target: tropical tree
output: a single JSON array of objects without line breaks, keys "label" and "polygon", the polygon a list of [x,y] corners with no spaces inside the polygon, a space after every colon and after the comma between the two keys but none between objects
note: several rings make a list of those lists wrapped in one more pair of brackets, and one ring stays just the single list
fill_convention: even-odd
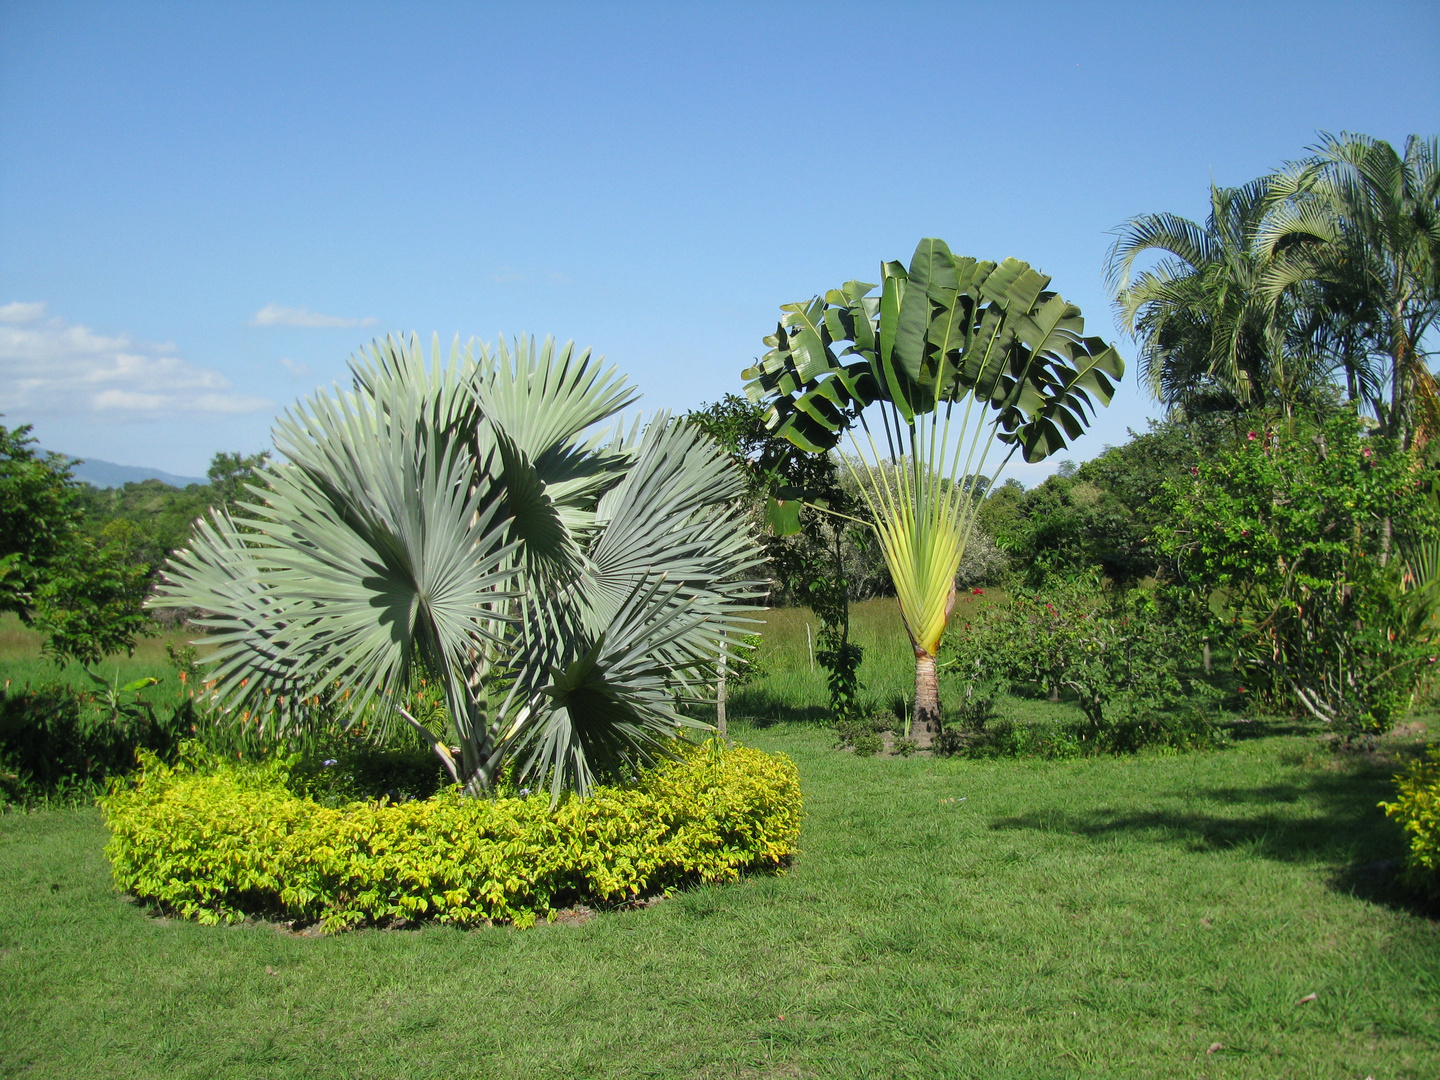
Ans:
[{"label": "tropical tree", "polygon": [[1440,316],[1440,150],[1436,138],[1408,137],[1402,155],[1386,141],[1344,132],[1338,137],[1323,133],[1313,156],[1282,171],[1269,181],[1271,210],[1256,237],[1269,263],[1263,277],[1263,295],[1271,300],[1308,288],[1323,300],[1329,340],[1357,366],[1375,372],[1364,398],[1382,421],[1382,430],[1406,447],[1422,429],[1428,438],[1440,434],[1440,396],[1422,344]]},{"label": "tropical tree", "polygon": [[131,530],[121,523],[93,538],[82,533],[81,485],[71,475],[72,462],[61,454],[36,452],[29,424],[10,430],[0,425],[0,611],[12,611],[46,636],[42,651],[61,663],[72,660],[93,664],[109,653],[134,650],[135,641],[153,628],[143,609],[149,565],[136,558]]},{"label": "tropical tree", "polygon": [[[897,261],[881,264],[881,286],[854,281],[807,302],[783,305],[779,327],[765,341],[771,350],[743,374],[750,400],[766,404],[769,430],[809,452],[828,453],[847,435],[853,452],[842,456],[865,503],[886,560],[917,661],[913,731],[923,746],[939,727],[936,655],[955,601],[955,574],[975,525],[976,493],[988,489],[1015,452],[1031,462],[1041,460],[1084,432],[1097,402],[1108,405],[1124,366],[1117,352],[1098,338],[1084,336],[1081,312],[1048,289],[1050,279],[1017,259],[997,263],[955,256],[941,239],[922,239],[907,269]],[[985,484],[963,481],[983,475]]]},{"label": "tropical tree", "polygon": [[[678,698],[703,692],[704,670],[746,630],[759,554],[734,505],[745,483],[702,432],[664,416],[601,436],[595,429],[636,397],[623,378],[567,344],[455,347],[443,363],[437,341],[428,360],[418,342],[387,339],[353,360],[350,391],[316,395],[286,414],[273,431],[279,460],[266,463],[234,515],[217,509],[168,566],[159,604],[205,609],[221,701],[281,727],[305,722],[308,708],[323,702],[348,714],[409,723],[429,740],[456,780],[478,793],[509,763],[519,779],[580,792],[655,759],[682,728],[700,726],[680,711]],[[443,686],[449,730],[435,731],[408,713],[402,702],[421,676]]]},{"label": "tropical tree", "polygon": [[[1188,414],[1270,407],[1289,415],[1297,403],[1331,373],[1313,344],[1316,331],[1301,322],[1293,294],[1271,294],[1260,287],[1271,260],[1261,239],[1267,216],[1274,204],[1268,177],[1238,188],[1210,187],[1210,211],[1203,225],[1170,212],[1138,215],[1121,225],[1107,257],[1106,272],[1121,324],[1140,345],[1141,374],[1154,398],[1168,408],[1181,408]],[[1136,261],[1152,254],[1159,259],[1141,273],[1134,273]]]}]

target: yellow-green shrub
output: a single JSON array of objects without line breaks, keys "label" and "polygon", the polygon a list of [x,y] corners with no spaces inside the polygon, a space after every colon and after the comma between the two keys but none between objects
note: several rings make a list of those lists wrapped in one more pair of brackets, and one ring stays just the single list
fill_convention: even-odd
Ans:
[{"label": "yellow-green shrub", "polygon": [[119,888],[167,910],[211,924],[256,914],[320,924],[329,931],[399,918],[461,924],[508,920],[522,926],[575,900],[612,902],[696,879],[709,882],[732,880],[744,869],[780,865],[796,851],[801,814],[798,773],[790,758],[712,741],[642,774],[632,787],[601,787],[585,800],[570,798],[552,809],[548,797],[467,799],[454,787],[430,799],[402,803],[360,802],[330,809],[286,790],[286,764],[244,765],[211,761],[168,768],[152,756],[142,757],[143,770],[100,801],[112,837],[106,848]]},{"label": "yellow-green shrub", "polygon": [[1425,759],[1414,762],[1406,772],[1397,778],[1398,796],[1396,802],[1379,804],[1387,815],[1400,821],[1410,837],[1410,850],[1407,860],[1407,875],[1414,884],[1436,896],[1440,896],[1440,746],[1432,748]]}]

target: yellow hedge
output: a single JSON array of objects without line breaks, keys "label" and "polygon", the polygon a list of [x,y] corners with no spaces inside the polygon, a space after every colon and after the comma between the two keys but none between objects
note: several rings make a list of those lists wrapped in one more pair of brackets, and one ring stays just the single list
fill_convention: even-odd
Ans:
[{"label": "yellow hedge", "polygon": [[1431,748],[1425,759],[1413,762],[1407,772],[1397,777],[1397,801],[1379,804],[1387,815],[1400,821],[1409,836],[1410,848],[1406,866],[1407,875],[1414,885],[1440,898],[1440,745]]},{"label": "yellow hedge", "polygon": [[507,921],[523,927],[570,901],[611,902],[696,879],[709,882],[733,880],[743,869],[778,866],[795,853],[802,814],[797,768],[788,757],[712,741],[646,772],[630,788],[601,787],[585,800],[570,798],[552,809],[548,797],[465,799],[456,787],[427,800],[402,803],[358,802],[331,810],[286,789],[286,765],[195,764],[170,769],[148,755],[135,779],[115,786],[100,804],[112,836],[106,848],[119,889],[199,922],[216,923],[254,914],[320,924],[329,931],[400,918],[458,924]]}]

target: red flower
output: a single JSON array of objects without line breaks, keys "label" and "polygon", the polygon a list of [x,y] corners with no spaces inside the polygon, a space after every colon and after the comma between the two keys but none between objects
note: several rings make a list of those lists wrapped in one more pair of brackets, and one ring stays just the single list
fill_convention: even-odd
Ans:
[{"label": "red flower", "polygon": [[976,587],[971,589],[972,595],[983,595],[983,589]]}]

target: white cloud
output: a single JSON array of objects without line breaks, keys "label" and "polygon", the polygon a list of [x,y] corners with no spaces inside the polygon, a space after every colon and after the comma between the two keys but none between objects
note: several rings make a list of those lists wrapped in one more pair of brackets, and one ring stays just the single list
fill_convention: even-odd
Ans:
[{"label": "white cloud", "polygon": [[287,307],[271,303],[261,308],[252,319],[252,326],[290,326],[308,328],[332,328],[343,329],[377,325],[379,320],[373,317],[349,318],[313,312],[307,309]]},{"label": "white cloud", "polygon": [[45,303],[12,302],[4,305],[0,305],[0,323],[8,323],[23,324],[39,320],[45,314]]},{"label": "white cloud", "polygon": [[298,363],[288,358],[281,358],[279,362],[294,378],[305,378],[309,373],[308,366],[303,363]]},{"label": "white cloud", "polygon": [[0,413],[105,418],[116,420],[143,420],[183,415],[248,413],[271,408],[272,402],[256,396],[234,392],[230,382],[222,373],[195,365],[176,354],[172,345],[149,345],[135,342],[126,335],[103,335],[56,317],[47,317],[44,303],[14,303],[0,305]]}]

